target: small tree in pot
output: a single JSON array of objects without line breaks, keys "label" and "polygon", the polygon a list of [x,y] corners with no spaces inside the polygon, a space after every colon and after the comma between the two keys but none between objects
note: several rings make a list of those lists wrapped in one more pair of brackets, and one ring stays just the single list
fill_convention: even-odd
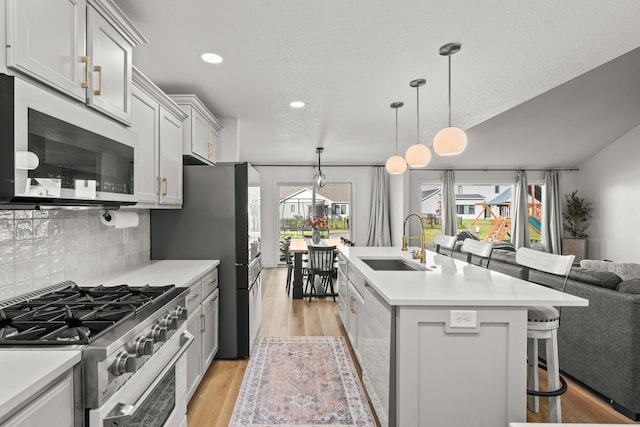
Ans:
[{"label": "small tree in pot", "polygon": [[591,219],[591,205],[583,199],[577,196],[577,190],[565,196],[567,203],[565,212],[563,214],[565,231],[572,237],[563,239],[563,254],[572,254],[576,256],[575,263],[586,257],[588,230]]}]

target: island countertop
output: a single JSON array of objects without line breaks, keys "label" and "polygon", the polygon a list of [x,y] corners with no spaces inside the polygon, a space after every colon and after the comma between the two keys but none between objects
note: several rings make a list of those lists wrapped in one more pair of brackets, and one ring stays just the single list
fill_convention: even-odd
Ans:
[{"label": "island countertop", "polygon": [[[588,306],[588,300],[480,267],[426,250],[426,262],[422,265],[418,259],[412,259],[410,251],[402,251],[396,247],[338,247],[339,252],[347,258],[349,263],[365,280],[389,305],[402,306],[536,306],[540,305],[563,306]],[[401,258],[410,263],[419,264],[428,271],[375,271],[361,259],[381,258]]]}]

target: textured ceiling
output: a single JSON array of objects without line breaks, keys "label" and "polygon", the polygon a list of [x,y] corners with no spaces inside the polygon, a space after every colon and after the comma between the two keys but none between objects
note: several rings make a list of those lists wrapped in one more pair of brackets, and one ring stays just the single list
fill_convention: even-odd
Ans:
[{"label": "textured ceiling", "polygon": [[[452,58],[452,122],[470,133],[468,150],[460,156],[433,159],[431,167],[480,166],[575,166],[640,123],[640,0],[574,0],[560,1],[464,0],[455,2],[424,0],[321,0],[115,0],[150,42],[135,49],[133,63],[167,93],[196,93],[218,118],[239,118],[240,160],[263,164],[311,164],[316,160],[315,147],[324,146],[323,164],[382,164],[394,151],[395,117],[389,103],[402,100],[406,105],[399,110],[399,144],[401,152],[416,141],[416,90],[408,86],[411,79],[426,78],[427,84],[420,89],[420,141],[428,146],[436,132],[447,124],[447,59],[437,54],[440,46],[453,40],[462,44],[462,50]],[[225,57],[222,65],[203,64],[198,55],[209,50]],[[291,100],[305,100],[308,106],[296,111],[287,107]],[[610,87],[611,82],[625,81],[625,87]]]}]

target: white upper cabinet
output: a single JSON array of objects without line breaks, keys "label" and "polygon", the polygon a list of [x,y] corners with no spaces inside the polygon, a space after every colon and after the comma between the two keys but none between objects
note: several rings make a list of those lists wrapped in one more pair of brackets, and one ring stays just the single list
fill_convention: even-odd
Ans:
[{"label": "white upper cabinet", "polygon": [[183,154],[186,156],[185,163],[215,164],[218,159],[218,148],[219,133],[222,128],[221,124],[196,95],[190,94],[179,94],[177,95],[169,95],[183,110],[189,117],[185,122],[183,128]]},{"label": "white upper cabinet", "polygon": [[7,0],[7,66],[26,74],[79,100],[84,101],[86,95],[88,64],[84,62],[86,39],[86,0]]},{"label": "white upper cabinet", "polygon": [[7,68],[16,70],[68,95],[127,125],[131,123],[131,103],[132,53],[133,47],[145,43],[145,39],[111,0],[7,0]]},{"label": "white upper cabinet", "polygon": [[139,205],[151,207],[180,207],[182,203],[182,127],[187,115],[166,95],[154,84],[134,67],[133,71],[132,116],[131,130],[138,135],[138,177],[137,175]]}]

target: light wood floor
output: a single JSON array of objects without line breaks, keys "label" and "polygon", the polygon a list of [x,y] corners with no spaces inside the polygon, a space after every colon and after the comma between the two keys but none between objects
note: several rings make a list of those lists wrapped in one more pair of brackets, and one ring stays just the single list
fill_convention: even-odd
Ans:
[{"label": "light wood floor", "polygon": [[[266,336],[346,336],[338,315],[336,303],[331,300],[323,301],[293,300],[287,296],[284,286],[286,268],[263,269],[263,317],[259,335]],[[230,420],[248,360],[214,360],[188,406],[188,427],[226,427]],[[591,423],[634,424],[631,420],[618,413],[607,404],[568,380],[570,389],[562,397],[563,423]],[[548,422],[548,408],[545,399],[541,399],[541,411],[537,414],[527,411],[527,422]],[[542,384],[547,379],[541,378]],[[542,370],[541,375],[546,375]]]}]

